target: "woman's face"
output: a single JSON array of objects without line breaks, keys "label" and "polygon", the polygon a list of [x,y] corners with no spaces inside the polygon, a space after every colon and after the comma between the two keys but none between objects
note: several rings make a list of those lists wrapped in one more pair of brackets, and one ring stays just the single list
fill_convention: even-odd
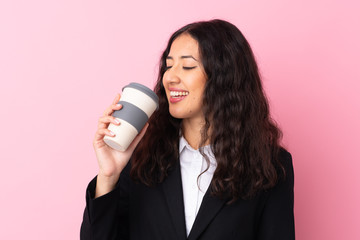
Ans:
[{"label": "woman's face", "polygon": [[182,34],[174,40],[171,46],[169,54],[166,60],[167,69],[163,76],[163,84],[165,88],[167,97],[169,104],[169,112],[173,117],[181,119],[203,119],[202,104],[203,100],[203,96],[206,80],[206,76],[200,58],[198,47],[198,42],[188,34]]}]

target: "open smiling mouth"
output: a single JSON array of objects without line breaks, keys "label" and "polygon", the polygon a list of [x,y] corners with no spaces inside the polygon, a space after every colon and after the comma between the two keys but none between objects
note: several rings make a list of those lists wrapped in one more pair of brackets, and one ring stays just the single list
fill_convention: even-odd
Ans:
[{"label": "open smiling mouth", "polygon": [[173,103],[178,102],[184,99],[189,93],[190,92],[184,91],[170,91],[170,102]]},{"label": "open smiling mouth", "polygon": [[190,93],[189,92],[183,91],[170,91],[170,96],[173,97],[177,97],[186,96]]}]

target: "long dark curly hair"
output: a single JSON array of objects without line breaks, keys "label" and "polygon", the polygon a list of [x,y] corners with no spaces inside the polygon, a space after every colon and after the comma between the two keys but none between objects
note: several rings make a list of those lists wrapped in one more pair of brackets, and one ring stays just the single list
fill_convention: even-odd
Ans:
[{"label": "long dark curly hair", "polygon": [[150,186],[161,182],[166,178],[169,171],[179,160],[179,135],[182,120],[172,117],[169,112],[169,107],[164,87],[162,83],[162,78],[166,70],[166,58],[169,53],[173,41],[182,34],[189,34],[198,42],[201,59],[207,78],[203,99],[203,104],[205,119],[205,124],[201,132],[202,140],[200,146],[209,141],[217,163],[210,187],[213,195],[222,198],[230,198],[230,202],[240,198],[247,199],[255,196],[259,191],[268,189],[274,186],[284,171],[278,159],[280,144],[281,132],[269,115],[269,105],[263,89],[257,65],[252,51],[246,39],[236,26],[223,20],[213,20],[191,23],[181,28],[172,35],[165,50],[162,55],[160,62],[158,79],[154,90],[159,98],[159,107],[149,120],[149,127],[144,137],[136,149],[132,157],[131,178]]}]

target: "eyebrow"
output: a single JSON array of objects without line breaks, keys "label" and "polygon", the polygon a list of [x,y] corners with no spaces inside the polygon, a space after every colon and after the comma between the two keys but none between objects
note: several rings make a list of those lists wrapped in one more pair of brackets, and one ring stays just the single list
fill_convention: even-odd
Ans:
[{"label": "eyebrow", "polygon": [[[180,57],[182,59],[191,58],[195,60],[195,61],[199,61],[192,56],[190,55],[185,55]],[[166,59],[173,60],[173,57],[169,56],[167,56]]]}]

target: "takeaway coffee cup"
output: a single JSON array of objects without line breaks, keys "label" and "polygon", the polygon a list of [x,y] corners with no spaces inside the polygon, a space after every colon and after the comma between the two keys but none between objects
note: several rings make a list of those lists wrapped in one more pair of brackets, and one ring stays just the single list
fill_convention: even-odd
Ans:
[{"label": "takeaway coffee cup", "polygon": [[120,121],[120,125],[109,124],[108,129],[116,134],[114,137],[108,136],[106,135],[104,138],[104,142],[108,145],[114,149],[121,151],[125,151],[136,136],[142,129],[149,118],[158,107],[158,97],[152,90],[145,86],[138,83],[131,83],[124,87],[121,98],[119,102],[123,107],[119,110],[115,111],[112,115]]}]

